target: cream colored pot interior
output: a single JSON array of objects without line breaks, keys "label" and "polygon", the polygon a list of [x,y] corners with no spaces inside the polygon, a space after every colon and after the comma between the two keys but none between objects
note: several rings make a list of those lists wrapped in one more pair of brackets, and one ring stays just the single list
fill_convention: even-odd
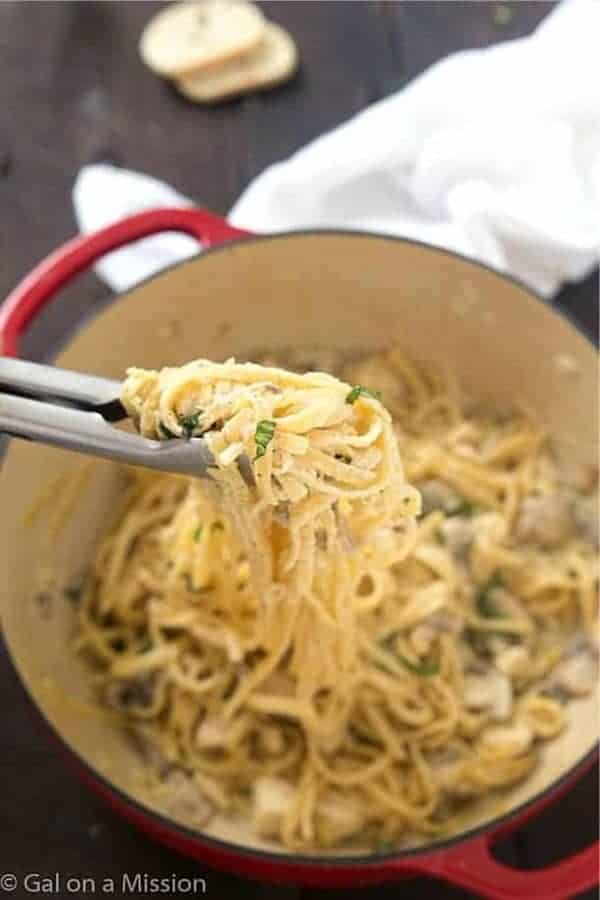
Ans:
[{"label": "cream colored pot interior", "polygon": [[[62,366],[118,378],[129,364],[157,367],[203,356],[219,360],[230,355],[246,356],[251,349],[306,344],[368,350],[398,342],[415,358],[435,359],[451,366],[475,394],[486,395],[501,403],[520,401],[530,408],[576,458],[595,462],[597,450],[597,357],[593,348],[574,328],[515,285],[490,272],[439,251],[396,241],[355,235],[313,234],[249,241],[198,257],[135,289],[83,329],[56,361]],[[1,613],[5,636],[22,679],[56,730],[90,765],[140,802],[152,806],[139,757],[110,716],[92,706],[88,671],[68,650],[73,634],[73,613],[66,602],[56,599],[43,605],[36,598],[55,569],[63,584],[84,568],[99,533],[106,528],[122,485],[122,475],[110,464],[86,464],[81,457],[14,440],[8,450],[0,481],[3,514],[0,529]],[[519,787],[474,809],[464,824],[468,827],[486,822],[547,788],[594,745],[598,735],[597,701],[593,698],[570,705],[571,726],[560,739],[545,746],[543,765]],[[239,843],[267,847],[250,836],[242,823],[219,821],[210,825],[210,833]]]}]

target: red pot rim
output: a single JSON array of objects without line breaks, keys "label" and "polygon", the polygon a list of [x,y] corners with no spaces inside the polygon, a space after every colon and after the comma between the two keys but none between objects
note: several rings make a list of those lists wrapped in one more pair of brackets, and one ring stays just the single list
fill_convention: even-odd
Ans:
[{"label": "red pot rim", "polygon": [[[566,320],[595,347],[595,342],[585,328],[566,310],[553,308],[551,302],[515,276],[500,272],[485,264],[450,250],[403,237],[356,230],[334,229],[313,229],[264,235],[252,235],[230,227],[222,220],[205,211],[176,209],[146,212],[117,223],[93,235],[77,238],[58,250],[33,270],[11,294],[0,311],[0,341],[4,337],[6,353],[16,353],[17,338],[37,312],[63,284],[107,252],[132,241],[165,230],[179,230],[193,235],[206,244],[201,256],[227,250],[228,243],[271,241],[311,235],[335,235],[356,238],[374,238],[395,242],[407,243],[459,259],[471,266],[479,267],[516,286]],[[51,734],[89,782],[108,798],[113,797],[116,805],[131,812],[131,817],[140,822],[155,823],[163,831],[184,839],[186,843],[209,848],[223,855],[249,861],[259,861],[275,870],[286,867],[300,871],[331,869],[354,872],[382,869],[391,862],[423,860],[423,866],[413,865],[413,871],[435,871],[434,858],[439,858],[449,849],[493,839],[499,839],[545,807],[588,769],[598,757],[598,745],[593,745],[555,781],[529,799],[486,823],[426,845],[381,853],[344,857],[295,854],[257,849],[229,842],[187,827],[149,808],[122,790],[100,773],[63,738],[30,693],[17,666],[13,663],[19,681],[30,701]],[[137,284],[136,289],[154,278],[198,258],[193,256],[164,269]],[[128,290],[114,296],[112,303],[128,295]],[[540,877],[544,870],[528,873]],[[514,896],[498,892],[497,896]],[[67,343],[72,333],[60,345]]]}]

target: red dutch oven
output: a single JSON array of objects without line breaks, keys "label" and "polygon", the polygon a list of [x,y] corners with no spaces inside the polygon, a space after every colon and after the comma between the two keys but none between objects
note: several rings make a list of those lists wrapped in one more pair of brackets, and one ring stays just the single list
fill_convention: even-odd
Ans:
[{"label": "red dutch oven", "polygon": [[[364,351],[399,343],[414,357],[435,359],[450,366],[479,395],[526,403],[577,460],[596,461],[597,354],[592,344],[569,322],[522,285],[479,264],[440,249],[397,238],[343,231],[312,231],[265,236],[250,236],[210,213],[189,209],[166,209],[139,214],[91,235],[74,238],[36,267],[7,298],[0,312],[0,340],[4,354],[17,355],[19,340],[31,320],[63,286],[105,254],[141,238],[164,231],[184,232],[198,238],[204,252],[164,271],[127,292],[76,333],[55,361],[64,367],[120,378],[128,364],[153,367],[178,364],[193,357],[245,356],[257,348],[313,345]],[[177,823],[162,811],[145,786],[141,761],[112,719],[94,706],[86,667],[66,650],[72,633],[72,610],[57,601],[50,618],[42,622],[35,602],[41,560],[70,575],[84,567],[120,486],[118,468],[102,462],[87,468],[77,456],[26,442],[11,441],[0,478],[3,514],[0,526],[0,609],[5,641],[23,683],[81,777],[121,815],[169,847],[214,866],[255,878],[304,885],[353,886],[423,874],[458,884],[495,900],[561,900],[593,885],[598,879],[597,845],[540,871],[516,871],[498,862],[489,852],[493,844],[559,798],[594,761],[598,736],[597,697],[572,702],[569,729],[542,748],[540,765],[527,780],[504,794],[484,798],[467,812],[460,832],[449,839],[378,855],[291,855],[252,836],[245,823],[216,818],[203,833]],[[70,513],[58,522],[55,503],[44,503],[51,483]],[[37,503],[38,514],[24,522],[23,512]],[[69,496],[74,480],[84,494]]]}]

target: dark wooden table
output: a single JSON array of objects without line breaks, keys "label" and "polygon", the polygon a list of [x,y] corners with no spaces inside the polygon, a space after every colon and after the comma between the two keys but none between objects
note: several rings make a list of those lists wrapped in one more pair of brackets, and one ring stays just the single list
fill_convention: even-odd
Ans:
[{"label": "dark wooden table", "polygon": [[[253,176],[375,100],[392,92],[444,54],[528,34],[553,5],[545,2],[509,3],[508,23],[493,2],[265,2],[267,15],[289,28],[299,43],[303,66],[295,81],[266,95],[252,97],[209,110],[189,105],[142,67],[135,48],[142,26],[158,4],[147,2],[88,2],[0,2],[0,298],[40,258],[75,232],[69,193],[78,168],[89,161],[108,160],[161,177],[200,203],[224,214]],[[316,890],[262,886],[210,870],[170,853],[131,829],[76,783],[43,735],[2,648],[0,656],[0,872],[66,873],[119,879],[123,871],[205,876],[210,897],[318,900],[330,895]],[[597,833],[598,772],[585,777],[565,800],[499,849],[502,859],[530,869],[585,846]],[[32,329],[24,349],[33,359],[51,355],[78,322],[110,301],[108,290],[89,274],[62,295]],[[466,897],[466,892],[420,879],[384,888],[343,891],[344,900]],[[556,301],[597,333],[597,275],[564,289]]]}]

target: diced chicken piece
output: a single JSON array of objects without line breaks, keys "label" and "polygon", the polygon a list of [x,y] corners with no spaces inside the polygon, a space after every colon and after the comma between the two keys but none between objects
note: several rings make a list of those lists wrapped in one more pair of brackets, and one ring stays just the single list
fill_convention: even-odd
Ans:
[{"label": "diced chicken piece", "polygon": [[516,723],[510,726],[499,726],[487,728],[482,734],[480,741],[483,749],[502,756],[511,757],[521,755],[527,751],[532,743],[534,735],[530,727],[524,723]]},{"label": "diced chicken piece", "polygon": [[589,650],[582,650],[563,660],[555,669],[549,681],[571,696],[583,696],[591,693],[597,682],[598,672],[596,663]]},{"label": "diced chicken piece", "polygon": [[460,560],[464,560],[475,536],[475,532],[473,520],[460,516],[454,516],[445,520],[440,527],[444,542],[448,547],[453,556]]},{"label": "diced chicken piece", "polygon": [[224,721],[215,717],[207,717],[201,723],[196,731],[195,742],[199,748],[214,749],[221,747],[226,743],[227,737],[226,725]]},{"label": "diced chicken piece", "polygon": [[465,678],[464,693],[464,701],[467,708],[480,711],[486,709],[491,703],[493,694],[490,680],[484,675],[469,675]]},{"label": "diced chicken piece", "polygon": [[510,680],[503,674],[490,668],[485,674],[478,675],[470,674],[465,677],[464,694],[464,701],[467,709],[488,713],[492,719],[501,721],[506,719],[510,716],[512,709],[512,688]]},{"label": "diced chicken piece", "polygon": [[594,466],[568,460],[564,462],[559,470],[559,479],[562,484],[580,493],[588,494],[594,489],[598,482],[598,469]]},{"label": "diced chicken piece", "polygon": [[577,530],[583,539],[591,543],[594,547],[598,548],[600,543],[599,536],[599,520],[598,495],[590,495],[592,496],[577,498],[573,504],[573,516]]},{"label": "diced chicken piece", "polygon": [[341,793],[332,791],[317,804],[316,810],[318,835],[321,843],[327,846],[337,845],[342,841],[351,837],[361,830],[364,824],[364,813],[359,804]]},{"label": "diced chicken piece", "polygon": [[454,763],[442,766],[435,770],[434,775],[435,781],[443,792],[450,796],[462,798],[472,796],[475,792],[475,787],[462,777],[462,765]]},{"label": "diced chicken piece", "polygon": [[435,510],[440,509],[446,512],[452,512],[461,505],[462,499],[457,492],[443,482],[436,479],[431,479],[417,485],[422,497],[422,510],[425,515]]},{"label": "diced chicken piece", "polygon": [[280,778],[269,776],[259,777],[254,783],[253,812],[254,827],[257,833],[265,837],[275,837],[279,836],[282,823],[285,816],[294,800],[295,790],[290,783]]},{"label": "diced chicken piece", "polygon": [[170,816],[185,823],[200,827],[206,824],[213,814],[214,808],[191,778],[184,772],[180,770],[172,770],[163,781],[160,788],[160,795],[161,807]]},{"label": "diced chicken piece", "polygon": [[513,678],[525,675],[531,666],[531,661],[529,653],[525,647],[517,645],[503,648],[495,657],[495,664],[499,671],[510,678]]},{"label": "diced chicken piece", "polygon": [[518,540],[550,548],[559,546],[572,535],[574,524],[571,500],[562,494],[531,496],[526,497],[521,506],[516,526],[516,536]]}]

